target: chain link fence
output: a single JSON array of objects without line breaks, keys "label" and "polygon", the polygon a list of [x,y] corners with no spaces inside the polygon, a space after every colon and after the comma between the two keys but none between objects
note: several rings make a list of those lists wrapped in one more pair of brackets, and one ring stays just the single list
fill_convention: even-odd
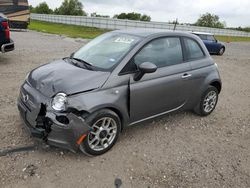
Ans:
[{"label": "chain link fence", "polygon": [[[48,14],[31,14],[31,19],[35,20],[51,22],[56,23],[60,23],[67,24],[84,26],[100,28],[113,30],[120,29],[143,28],[173,30],[174,28],[174,24],[171,24],[163,22],[148,22],[128,20],[115,19],[105,18],[94,17],[78,16],[55,15]],[[250,33],[246,32],[227,29],[220,29],[216,28],[202,27],[186,25],[177,25],[175,30],[184,31],[203,32],[212,33],[216,35],[227,36],[231,36],[250,37]]]}]

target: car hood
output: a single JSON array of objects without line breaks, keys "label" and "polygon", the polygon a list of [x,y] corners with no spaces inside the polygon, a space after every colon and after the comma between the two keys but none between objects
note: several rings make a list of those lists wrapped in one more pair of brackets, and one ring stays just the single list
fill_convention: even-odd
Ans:
[{"label": "car hood", "polygon": [[110,73],[108,72],[93,71],[78,67],[74,65],[63,60],[59,60],[39,67],[35,69],[29,74],[28,79],[29,84],[36,89],[46,96],[51,97],[60,92],[62,92],[68,95],[74,94],[76,93],[83,92],[99,88],[104,84],[108,77],[109,77]]}]

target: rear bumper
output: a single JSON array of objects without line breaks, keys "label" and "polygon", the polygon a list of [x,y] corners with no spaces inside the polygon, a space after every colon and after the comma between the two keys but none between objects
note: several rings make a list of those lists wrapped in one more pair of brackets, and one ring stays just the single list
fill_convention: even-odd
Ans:
[{"label": "rear bumper", "polygon": [[[79,143],[78,141],[81,137],[89,132],[90,128],[84,119],[72,113],[59,113],[47,110],[45,114],[41,113],[41,104],[37,101],[32,101],[34,108],[29,106],[27,100],[25,103],[22,99],[21,94],[18,99],[18,108],[20,116],[23,121],[25,126],[32,136],[43,140],[50,145],[62,148],[67,149],[73,152],[77,152],[79,149]],[[58,117],[63,117],[69,120],[65,123],[59,122]],[[34,97],[29,97],[32,98]],[[40,101],[43,102],[45,101]]]},{"label": "rear bumper", "polygon": [[3,44],[1,47],[1,52],[3,53],[7,52],[12,51],[16,48],[15,47],[13,40],[10,40],[10,42],[6,44]]}]

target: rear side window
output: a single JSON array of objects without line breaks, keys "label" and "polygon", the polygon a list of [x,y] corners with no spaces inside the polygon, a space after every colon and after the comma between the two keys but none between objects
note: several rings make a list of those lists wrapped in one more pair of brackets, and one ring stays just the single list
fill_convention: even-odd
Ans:
[{"label": "rear side window", "polygon": [[210,35],[208,35],[207,38],[207,40],[211,41],[215,41],[215,40],[214,36]]},{"label": "rear side window", "polygon": [[194,40],[189,38],[184,38],[184,42],[187,52],[187,59],[190,60],[200,59],[204,57],[205,57],[205,55],[199,44]]},{"label": "rear side window", "polygon": [[197,35],[203,40],[207,40],[207,36],[202,34]]}]

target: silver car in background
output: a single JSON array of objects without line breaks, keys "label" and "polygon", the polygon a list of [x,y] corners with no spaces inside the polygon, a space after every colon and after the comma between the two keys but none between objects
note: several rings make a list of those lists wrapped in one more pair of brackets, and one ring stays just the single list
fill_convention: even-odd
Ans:
[{"label": "silver car in background", "polygon": [[124,30],[109,32],[98,37],[70,56],[42,66],[30,72],[20,90],[20,95],[18,99],[18,106],[21,117],[33,136],[41,138],[49,144],[68,149],[75,152],[79,150],[90,155],[99,155],[108,151],[116,142],[123,128],[155,117],[179,110],[192,110],[202,116],[208,115],[215,109],[221,89],[221,81],[217,67],[203,43],[198,37],[192,34],[181,32],[168,32],[161,30],[137,30]]}]

